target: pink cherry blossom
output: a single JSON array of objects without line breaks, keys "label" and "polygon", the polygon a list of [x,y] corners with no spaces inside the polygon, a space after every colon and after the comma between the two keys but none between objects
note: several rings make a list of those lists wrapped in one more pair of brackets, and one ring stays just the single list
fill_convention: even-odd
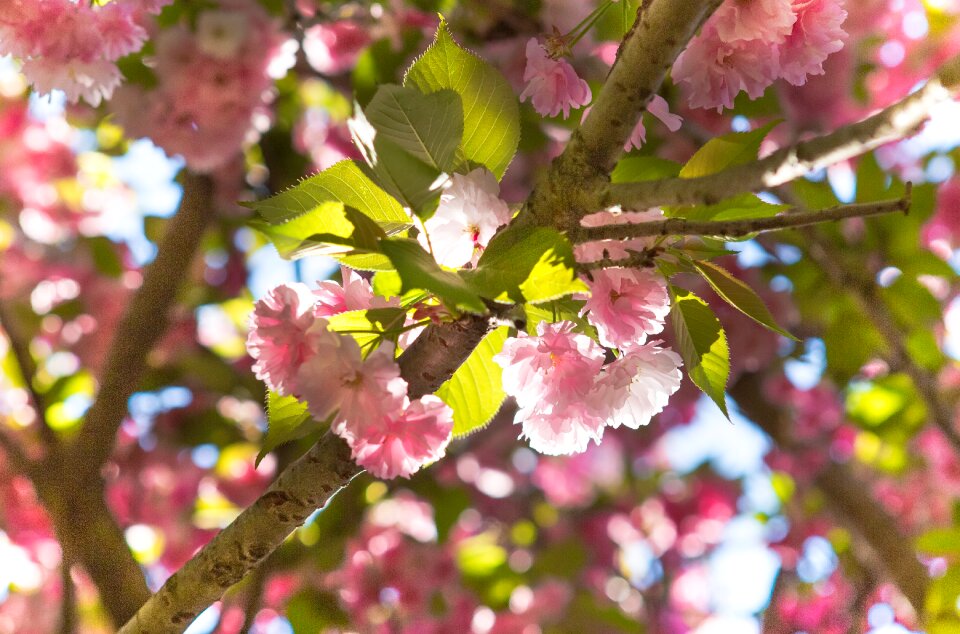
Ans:
[{"label": "pink cherry blossom", "polygon": [[[308,332],[315,323],[313,295],[304,284],[294,283],[277,286],[255,305],[250,332],[247,341],[247,350],[256,361],[253,366],[254,373],[272,389],[284,395],[291,393],[291,382],[300,365],[313,354],[309,344]],[[323,328],[327,327],[324,320]]]},{"label": "pink cherry blossom", "polygon": [[326,280],[319,283],[317,289],[313,291],[317,301],[315,313],[317,317],[324,317],[355,310],[367,310],[373,308],[382,308],[399,305],[397,299],[389,300],[375,295],[369,282],[349,267],[341,266],[341,274],[343,281],[342,285],[332,280]]},{"label": "pink cherry blossom", "polygon": [[720,38],[715,26],[709,20],[699,35],[695,37],[677,59],[673,67],[673,81],[686,85],[689,90],[689,105],[694,108],[716,108],[719,113],[724,107],[732,109],[735,96],[743,89],[753,99],[758,98],[777,77],[779,72],[779,54],[776,46],[759,39],[729,43]]},{"label": "pink cherry blossom", "polygon": [[362,427],[387,412],[400,408],[406,393],[406,382],[399,377],[399,368],[394,361],[391,347],[382,347],[363,360],[359,346],[353,337],[328,331],[328,321],[318,317],[309,334],[312,355],[299,368],[294,379],[295,395],[305,400],[312,415],[319,420],[324,420],[334,413],[339,412],[332,428],[334,432],[350,441]]},{"label": "pink cherry blossom", "polygon": [[[602,240],[583,243],[574,246],[574,254],[577,261],[583,263],[597,261],[601,259],[608,258],[616,260],[626,258],[630,255],[630,251],[640,251],[653,245],[655,238],[646,237],[627,240]],[[621,224],[635,224],[662,220],[664,215],[661,209],[656,208],[641,212],[624,212],[617,208],[587,215],[581,219],[581,225],[585,227],[594,227]]]},{"label": "pink cherry blossom", "polygon": [[797,18],[791,8],[791,0],[728,0],[721,4],[710,20],[715,27],[719,36],[725,42],[730,43],[741,41],[759,40],[770,43],[779,43],[790,33]]},{"label": "pink cherry blossom", "polygon": [[354,22],[347,20],[312,26],[304,32],[303,49],[309,64],[318,72],[327,75],[336,75],[353,68],[359,55],[371,40],[369,32]]},{"label": "pink cherry blossom", "polygon": [[453,428],[453,414],[451,409],[436,396],[428,395],[412,402],[408,401],[394,411],[385,411],[382,416],[363,425],[361,432],[351,436],[348,441],[352,449],[355,461],[379,478],[392,479],[398,476],[408,477],[425,465],[434,462],[443,456]]},{"label": "pink cherry blossom", "polygon": [[661,332],[664,327],[664,321],[671,308],[665,282],[661,276],[649,270],[643,269],[608,268],[595,272],[588,284],[592,294],[582,309],[589,321],[597,328],[600,343],[608,347],[625,348],[644,343],[648,335]]},{"label": "pink cherry blossom", "polygon": [[780,76],[793,85],[799,86],[805,84],[807,75],[820,75],[824,73],[823,64],[829,55],[842,49],[847,36],[842,26],[847,16],[842,0],[792,0],[792,7],[797,16],[796,23],[780,49]]},{"label": "pink cherry blossom", "polygon": [[564,118],[568,117],[571,108],[579,108],[591,102],[592,94],[587,83],[578,76],[567,60],[551,58],[536,38],[531,38],[527,44],[526,51],[527,63],[523,78],[527,84],[520,96],[521,102],[530,98],[534,109],[543,116],[557,116],[562,110]]},{"label": "pink cherry blossom", "polygon": [[679,369],[682,364],[681,357],[671,350],[661,348],[652,343],[632,348],[626,355],[616,360],[605,368],[603,376],[598,380],[597,389],[593,396],[596,400],[598,408],[608,407],[605,418],[608,426],[616,428],[622,425],[634,429],[649,423],[653,416],[661,412],[667,404],[670,396],[680,388],[682,375]]},{"label": "pink cherry blossom", "polygon": [[[674,114],[669,111],[669,105],[665,99],[659,95],[654,95],[647,107],[647,111],[662,122],[671,132],[675,132],[679,130],[682,124],[683,119],[678,115]],[[624,146],[624,151],[627,152],[634,148],[639,149],[646,141],[646,131],[642,117],[638,122]]]},{"label": "pink cherry blossom", "polygon": [[424,230],[417,238],[425,248],[431,251],[439,264],[453,268],[458,268],[472,261],[476,250],[484,248],[499,227],[509,223],[511,215],[508,205],[499,198],[499,186],[494,175],[486,168],[477,168],[465,175],[453,174],[450,185],[443,192],[437,210],[424,224]]},{"label": "pink cherry blossom", "polygon": [[502,381],[505,391],[515,399],[519,407],[514,422],[522,425],[522,435],[528,438],[533,449],[551,455],[579,453],[587,449],[589,440],[601,441],[604,422],[598,415],[588,398],[604,360],[604,351],[598,344],[585,335],[572,332],[575,324],[566,320],[552,324],[542,321],[537,328],[537,337],[521,333],[518,337],[507,340],[502,351],[494,356],[494,361],[503,368]]},{"label": "pink cherry blossom", "polygon": [[62,90],[71,103],[83,99],[95,107],[110,96],[122,80],[116,61],[121,57],[140,50],[148,35],[140,22],[141,14],[140,7],[129,0],[116,0],[104,6],[68,0],[44,0],[40,1],[9,1],[0,11],[0,55],[9,54],[21,58],[23,72],[38,93],[46,94],[54,90]]}]

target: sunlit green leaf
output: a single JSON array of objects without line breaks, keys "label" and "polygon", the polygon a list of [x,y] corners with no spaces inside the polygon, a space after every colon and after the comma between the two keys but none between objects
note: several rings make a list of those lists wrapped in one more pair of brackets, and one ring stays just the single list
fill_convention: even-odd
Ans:
[{"label": "sunlit green leaf", "polygon": [[746,283],[732,275],[729,271],[714,263],[702,260],[695,261],[693,265],[719,296],[732,306],[758,323],[775,332],[789,338],[797,339],[777,324],[773,316],[763,301]]},{"label": "sunlit green leaf", "polygon": [[432,256],[423,249],[417,241],[409,239],[390,239],[381,241],[381,250],[388,256],[399,275],[402,282],[401,293],[414,289],[421,289],[431,292],[447,305],[456,309],[482,314],[486,312],[486,308],[478,294],[456,273],[441,269]]},{"label": "sunlit green leaf", "polygon": [[692,156],[680,171],[679,176],[683,178],[692,178],[709,175],[730,167],[744,164],[756,160],[761,143],[766,136],[780,121],[773,121],[755,130],[744,132],[733,133],[712,138]]},{"label": "sunlit green leaf", "polygon": [[724,414],[729,418],[725,400],[725,390],[730,371],[729,350],[725,333],[717,317],[704,301],[689,291],[672,285],[670,290],[673,303],[671,311],[671,320],[680,353],[686,367],[687,374],[696,385],[715,402]]},{"label": "sunlit green leaf", "polygon": [[501,368],[491,358],[501,350],[509,329],[505,327],[501,327],[488,334],[447,382],[445,382],[435,393],[453,410],[454,418],[453,436],[458,437],[467,435],[486,426],[499,409],[506,396],[501,383]]}]

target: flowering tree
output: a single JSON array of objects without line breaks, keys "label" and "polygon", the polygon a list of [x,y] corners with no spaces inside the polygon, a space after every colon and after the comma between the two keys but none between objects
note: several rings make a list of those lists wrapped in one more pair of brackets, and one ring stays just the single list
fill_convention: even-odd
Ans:
[{"label": "flowering tree", "polygon": [[7,0],[0,9],[0,323],[0,631],[245,632],[835,632],[960,631],[958,365],[960,181],[953,176],[960,143],[960,4],[951,0],[600,0],[592,2],[331,2],[263,0]]}]

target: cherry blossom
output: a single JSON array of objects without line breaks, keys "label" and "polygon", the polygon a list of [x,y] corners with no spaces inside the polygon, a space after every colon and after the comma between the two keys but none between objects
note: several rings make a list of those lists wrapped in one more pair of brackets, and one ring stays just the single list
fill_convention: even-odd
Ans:
[{"label": "cherry blossom", "polygon": [[529,439],[531,447],[543,453],[553,455],[579,453],[585,450],[590,439],[600,442],[604,423],[586,397],[591,391],[604,359],[603,349],[587,336],[573,332],[575,323],[564,321],[552,324],[545,322],[538,324],[536,337],[521,333],[518,337],[507,340],[501,352],[494,356],[494,361],[503,368],[502,380],[505,391],[515,398],[519,407],[514,422],[522,425],[522,435]]},{"label": "cherry blossom", "polygon": [[664,321],[670,310],[670,300],[665,281],[660,275],[645,269],[608,268],[592,273],[592,280],[587,281],[591,294],[582,311],[597,329],[600,343],[608,347],[626,348],[645,343],[647,335],[656,334],[664,329]]},{"label": "cherry blossom", "polygon": [[732,109],[735,96],[744,90],[752,98],[758,98],[776,78],[779,71],[779,56],[777,47],[759,39],[729,43],[720,37],[715,25],[708,21],[699,35],[692,40],[685,51],[678,57],[673,67],[673,77],[676,82],[684,84],[689,88],[689,105],[694,108],[716,108],[719,113],[724,107]]},{"label": "cherry blossom", "polygon": [[331,23],[314,25],[304,32],[303,49],[309,63],[315,70],[326,75],[336,75],[351,69],[355,64],[358,56],[370,41],[370,33],[361,26],[349,20],[341,20]]},{"label": "cherry blossom", "polygon": [[509,223],[511,216],[508,206],[499,197],[499,186],[493,174],[484,168],[477,168],[465,175],[452,174],[451,183],[443,192],[437,210],[424,224],[424,230],[418,237],[419,242],[432,253],[439,264],[453,268],[458,268],[474,260],[475,252],[484,248],[499,227]]},{"label": "cherry blossom", "polygon": [[649,423],[653,416],[661,412],[667,404],[669,397],[679,389],[682,377],[680,370],[681,358],[672,350],[660,348],[653,343],[631,348],[623,357],[606,366],[602,378],[598,379],[597,389],[593,397],[597,400],[598,408],[609,407],[605,417],[608,425],[616,429],[621,425],[634,429]]},{"label": "cherry blossom", "polygon": [[841,0],[792,0],[792,7],[797,16],[796,23],[780,49],[780,76],[793,85],[800,86],[804,84],[808,75],[820,75],[824,73],[823,64],[829,55],[842,49],[847,36],[842,26],[847,16]]},{"label": "cherry blossom", "polygon": [[262,299],[256,303],[247,342],[247,350],[256,361],[253,367],[256,376],[277,392],[285,395],[291,393],[293,378],[300,365],[314,353],[309,343],[310,337],[308,333],[316,320],[314,316],[314,298],[305,284],[294,283],[277,286]]},{"label": "cherry blossom", "polygon": [[711,19],[719,37],[725,42],[730,43],[741,41],[759,40],[770,43],[778,43],[791,32],[797,17],[792,10],[790,0],[729,0],[721,4]]},{"label": "cherry blossom", "polygon": [[543,116],[557,116],[561,111],[566,119],[571,108],[579,108],[590,103],[592,96],[591,91],[586,82],[579,77],[574,69],[565,59],[553,59],[535,37],[527,42],[526,50],[527,64],[522,78],[528,84],[520,96],[521,101],[525,101],[529,98],[535,110]]},{"label": "cherry blossom", "polygon": [[[671,132],[675,132],[679,130],[682,124],[683,119],[678,115],[674,114],[669,111],[669,105],[665,99],[659,95],[654,95],[647,106],[647,111],[663,123]],[[642,117],[638,122],[624,146],[624,151],[628,152],[632,149],[639,149],[646,141],[646,130]]]},{"label": "cherry blossom", "polygon": [[453,427],[453,412],[442,400],[434,396],[425,396],[414,401],[405,401],[402,408],[383,412],[381,416],[366,422],[362,427],[350,435],[348,440],[356,462],[378,478],[391,479],[401,476],[407,478],[426,464],[436,461],[444,455]]},{"label": "cherry blossom", "polygon": [[326,280],[319,283],[317,288],[313,292],[316,298],[315,314],[319,317],[325,317],[349,311],[388,307],[398,305],[398,301],[391,301],[375,295],[369,282],[357,273],[348,267],[341,267],[342,285],[332,280]]},{"label": "cherry blossom", "polygon": [[406,382],[399,377],[399,368],[393,360],[392,348],[382,347],[363,360],[359,345],[351,336],[338,334],[329,330],[326,319],[317,318],[309,332],[311,356],[298,368],[294,381],[296,394],[305,400],[312,415],[320,421],[339,411],[333,430],[348,440],[358,433],[358,429],[386,412],[399,408],[406,393]]}]

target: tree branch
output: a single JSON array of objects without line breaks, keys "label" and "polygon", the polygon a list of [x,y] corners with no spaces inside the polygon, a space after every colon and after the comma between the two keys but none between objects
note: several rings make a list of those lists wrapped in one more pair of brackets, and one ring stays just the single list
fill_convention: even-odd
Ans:
[{"label": "tree branch", "polygon": [[663,205],[686,205],[713,204],[736,194],[776,187],[814,171],[870,151],[887,143],[902,139],[917,131],[927,119],[934,106],[949,100],[960,90],[960,55],[949,61],[921,88],[903,99],[860,122],[846,126],[832,133],[780,149],[764,159],[744,165],[729,168],[715,174],[691,179],[675,178],[642,182],[609,185],[600,197],[600,209],[620,203],[624,208],[641,210]]},{"label": "tree branch", "polygon": [[817,211],[801,211],[781,214],[768,218],[722,221],[700,221],[681,218],[670,218],[660,221],[631,224],[608,225],[578,229],[574,234],[578,242],[672,235],[741,237],[759,232],[799,227],[857,217],[864,217],[901,211],[908,214],[911,202],[909,182],[906,194],[902,199],[875,203],[843,205]]},{"label": "tree branch", "polygon": [[148,354],[165,332],[170,307],[199,247],[204,230],[213,217],[213,184],[208,177],[185,172],[181,205],[161,241],[156,258],[145,271],[143,282],[128,304],[111,343],[97,396],[76,439],[69,450],[67,459],[76,479],[95,478],[112,451],[116,434],[127,411],[128,399],[136,389],[146,368]]},{"label": "tree branch", "polygon": [[30,352],[27,338],[22,335],[15,324],[15,320],[8,307],[4,302],[0,302],[0,326],[5,332],[25,386],[36,410],[41,437],[47,448],[53,448],[58,444],[59,440],[51,427],[47,424],[45,399],[35,387],[34,382],[37,370],[36,364]]},{"label": "tree branch", "polygon": [[18,442],[8,434],[6,429],[0,427],[0,447],[7,455],[8,460],[16,471],[23,474],[29,474],[32,470],[34,466],[32,462],[27,456]]},{"label": "tree branch", "polygon": [[[837,522],[859,538],[869,547],[875,561],[880,562],[886,577],[894,582],[918,614],[922,613],[929,577],[911,546],[911,540],[901,533],[894,520],[879,503],[865,493],[867,487],[855,476],[847,465],[830,461],[813,478],[814,484],[823,494],[826,502]],[[790,450],[795,444],[789,432],[792,422],[788,413],[771,403],[764,397],[760,375],[747,374],[728,390],[743,412],[785,450]]]},{"label": "tree branch", "polygon": [[719,4],[721,0],[647,0],[640,5],[636,20],[620,46],[617,58],[602,88],[594,100],[589,114],[531,195],[526,212],[517,220],[565,229],[575,227],[582,215],[599,209],[596,192],[604,189],[609,182],[609,174],[622,151],[623,146],[650,100],[659,89],[674,61],[701,25]]},{"label": "tree branch", "polygon": [[[323,506],[341,489],[362,471],[352,459],[350,449],[342,439],[328,432],[305,454],[285,469],[271,487],[169,579],[159,591],[146,602],[133,619],[120,630],[121,634],[154,634],[180,632],[202,611],[278,547],[292,530],[303,523],[314,510]],[[410,398],[416,398],[434,391],[463,363],[490,327],[488,319],[470,315],[452,323],[428,327],[399,359],[403,377],[408,381]]]}]

